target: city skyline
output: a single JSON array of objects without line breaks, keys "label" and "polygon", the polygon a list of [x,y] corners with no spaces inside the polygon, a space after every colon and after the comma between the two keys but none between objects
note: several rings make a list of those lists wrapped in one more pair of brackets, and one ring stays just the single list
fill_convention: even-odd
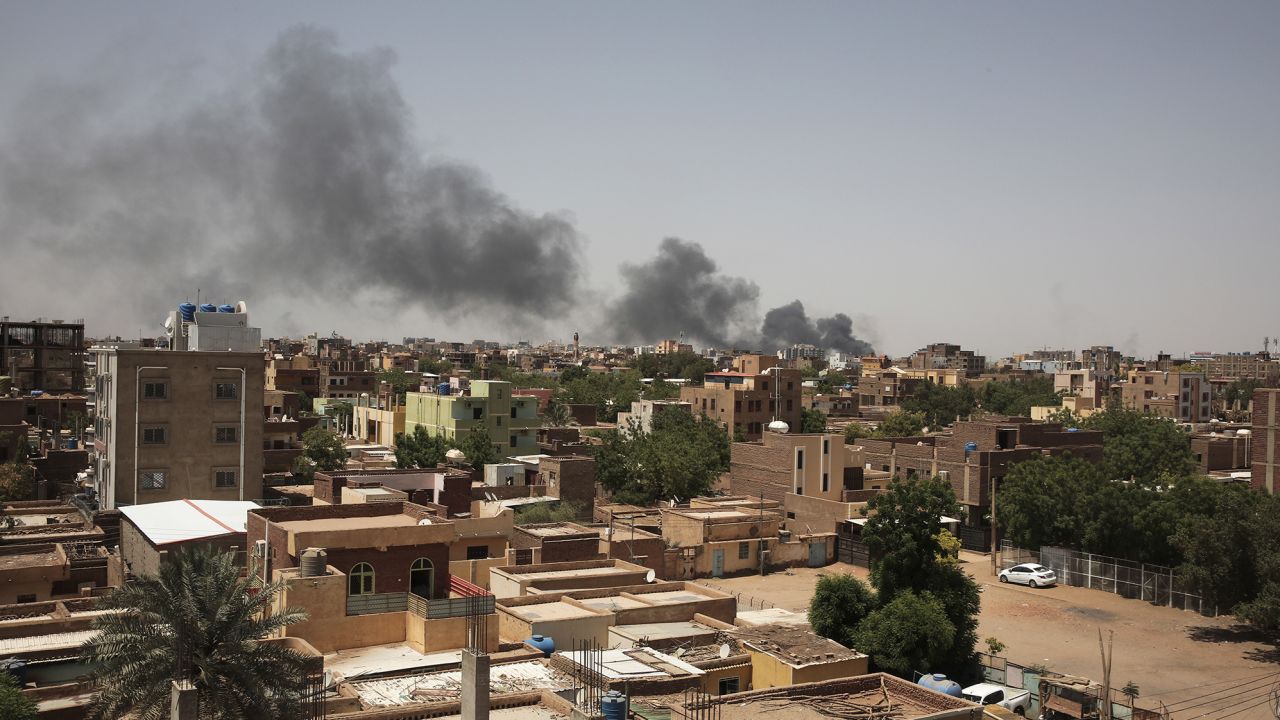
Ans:
[{"label": "city skyline", "polygon": [[[1129,354],[1261,350],[1263,337],[1280,335],[1264,318],[1275,306],[1264,279],[1280,253],[1273,239],[1280,142],[1271,130],[1280,97],[1268,79],[1280,52],[1268,38],[1280,10],[1266,3],[1235,3],[1226,11],[1190,5],[1046,7],[812,4],[801,14],[758,4],[598,9],[575,5],[398,6],[395,22],[335,4],[281,4],[251,14],[147,7],[145,14],[58,4],[9,8],[1,35],[0,216],[11,261],[0,303],[8,315],[86,317],[90,335],[155,335],[170,306],[196,295],[249,302],[269,335],[340,332],[350,337],[567,338],[576,328],[591,342],[651,343],[660,337],[617,337],[613,322],[635,267],[660,267],[662,239],[675,236],[704,252],[709,269],[677,288],[753,288],[719,326],[757,334],[767,312],[801,300],[809,323],[847,313],[853,335],[894,356],[943,339],[997,357],[1036,348],[1111,344]],[[429,170],[448,160],[484,196],[539,227],[551,250],[531,286],[488,304],[475,300],[465,271],[391,280],[399,257],[432,257],[365,242],[358,257],[309,262],[281,251],[270,264],[236,261],[242,245],[274,251],[272,234],[224,224],[121,241],[97,197],[71,182],[86,155],[118,161],[110,150],[142,152],[147,188],[184,191],[168,229],[193,225],[237,193],[166,181],[176,167],[152,133],[248,82],[299,23],[334,30],[332,53],[390,82],[406,144]],[[720,295],[694,292],[671,300],[691,314],[646,332],[674,338]],[[72,291],[40,292],[55,271],[67,277]],[[18,172],[35,162],[46,172],[35,177]],[[47,142],[33,151],[27,140],[36,132]],[[499,242],[499,258],[519,257]]]}]

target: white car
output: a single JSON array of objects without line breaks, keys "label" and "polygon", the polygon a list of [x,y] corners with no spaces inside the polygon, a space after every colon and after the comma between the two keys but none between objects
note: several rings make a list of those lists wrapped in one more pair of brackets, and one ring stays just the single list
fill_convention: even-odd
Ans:
[{"label": "white car", "polygon": [[1056,575],[1054,571],[1041,565],[1032,563],[1024,563],[1005,569],[999,573],[999,581],[1003,583],[1015,583],[1024,584],[1031,588],[1052,586],[1056,584]]},{"label": "white car", "polygon": [[963,689],[962,695],[966,700],[983,705],[998,705],[1019,715],[1025,715],[1030,703],[1030,695],[1029,691],[988,683],[981,683]]}]

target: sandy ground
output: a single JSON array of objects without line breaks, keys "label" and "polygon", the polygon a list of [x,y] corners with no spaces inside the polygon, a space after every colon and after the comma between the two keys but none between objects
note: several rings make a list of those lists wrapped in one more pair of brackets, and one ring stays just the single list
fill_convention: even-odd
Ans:
[{"label": "sandy ground", "polygon": [[[1139,704],[1156,707],[1161,700],[1168,706],[1173,720],[1250,720],[1275,717],[1267,703],[1271,691],[1280,681],[1280,649],[1235,624],[1231,618],[1211,618],[1084,588],[1058,587],[1037,590],[996,583],[986,556],[964,554],[964,566],[984,590],[978,638],[994,636],[1006,644],[1005,657],[1024,666],[1041,663],[1058,672],[1102,678],[1097,629],[1114,633],[1113,685],[1121,686],[1131,680],[1141,687]],[[866,579],[867,570],[837,563],[821,569],[800,568],[766,577],[750,576],[712,580],[708,584],[740,595],[743,608],[771,605],[804,612],[818,577],[824,574],[850,572]]]}]

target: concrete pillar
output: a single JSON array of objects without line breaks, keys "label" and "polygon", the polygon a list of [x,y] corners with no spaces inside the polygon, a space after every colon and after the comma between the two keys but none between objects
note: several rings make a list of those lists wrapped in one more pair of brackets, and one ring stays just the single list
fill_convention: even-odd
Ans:
[{"label": "concrete pillar", "polygon": [[461,699],[461,720],[488,720],[490,705],[489,687],[490,675],[490,656],[475,650],[467,649],[462,652],[461,679],[462,684]]},{"label": "concrete pillar", "polygon": [[171,686],[171,707],[170,716],[171,720],[198,720],[199,706],[197,691],[193,683],[188,680],[173,680]]}]

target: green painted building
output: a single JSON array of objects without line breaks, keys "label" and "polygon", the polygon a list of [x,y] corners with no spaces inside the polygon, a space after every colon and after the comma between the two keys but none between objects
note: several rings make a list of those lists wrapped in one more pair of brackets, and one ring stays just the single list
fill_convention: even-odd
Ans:
[{"label": "green painted building", "polygon": [[475,428],[482,427],[487,429],[501,457],[537,453],[536,432],[539,422],[537,414],[538,397],[514,395],[515,389],[509,381],[478,380],[470,382],[470,395],[443,395],[432,393],[408,392],[406,396],[405,433],[413,433],[420,425],[428,434],[459,441]]}]

